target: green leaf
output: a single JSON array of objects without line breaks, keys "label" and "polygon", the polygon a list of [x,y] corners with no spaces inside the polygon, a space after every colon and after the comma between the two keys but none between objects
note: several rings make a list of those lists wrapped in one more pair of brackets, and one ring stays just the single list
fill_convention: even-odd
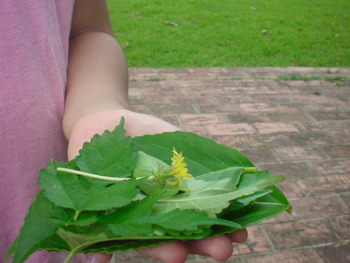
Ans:
[{"label": "green leaf", "polygon": [[229,178],[232,184],[235,186],[239,183],[240,179],[244,169],[242,168],[244,167],[231,167],[217,171],[211,172],[198,176],[197,175],[195,179],[198,180],[203,180],[209,182],[209,181],[213,181],[220,180],[225,178]]},{"label": "green leaf", "polygon": [[[153,177],[154,173],[160,168],[165,169],[169,168],[169,165],[162,161],[156,158],[141,151],[138,152],[138,157],[135,169],[133,175],[136,178],[146,178]],[[174,195],[179,192],[179,187],[168,184],[155,180],[144,180],[139,184],[139,188],[148,195],[165,197]]]},{"label": "green leaf", "polygon": [[238,190],[232,191],[232,184],[229,179],[223,179],[212,182],[213,181],[194,180],[186,182],[191,193],[186,195],[184,194],[160,199],[157,204],[155,204],[154,209],[155,213],[167,213],[175,209],[185,210],[186,209],[194,209],[200,211],[205,211],[210,214],[218,214],[224,209],[229,206],[229,202],[241,197],[253,194],[279,182],[283,181],[283,176],[266,176],[265,172],[261,173],[247,173],[242,175]]},{"label": "green leaf", "polygon": [[132,139],[137,149],[164,161],[164,162],[169,164],[172,154],[173,146],[179,153],[182,152],[189,169],[189,173],[195,176],[231,167],[254,167],[250,160],[237,150],[215,142],[207,138],[192,133],[176,131],[178,132],[174,132],[136,137]]},{"label": "green leaf", "polygon": [[98,222],[103,222],[107,223],[108,229],[117,236],[130,236],[151,234],[153,233],[153,229],[149,220],[151,213],[152,207],[157,200],[158,199],[149,197],[142,200],[134,202],[127,206],[119,209],[114,213],[104,218],[100,218]]},{"label": "green leaf", "polygon": [[127,177],[131,175],[136,163],[134,149],[130,138],[125,138],[125,130],[123,129],[124,119],[122,119],[120,124],[113,132],[105,131],[102,136],[96,134],[90,141],[85,143],[76,160],[77,165],[81,171],[89,172],[90,173],[113,177]]},{"label": "green leaf", "polygon": [[64,172],[57,172],[58,167],[70,168],[68,165],[51,161],[46,169],[41,171],[40,182],[41,186],[44,191],[46,197],[59,206],[73,209],[77,211],[81,211],[86,210],[90,211],[105,210],[117,207],[121,207],[129,203],[137,194],[139,190],[135,186],[139,183],[133,178],[125,181],[113,183],[96,179],[87,178]]},{"label": "green leaf", "polygon": [[224,218],[242,225],[244,227],[261,222],[262,221],[268,219],[277,215],[291,208],[289,203],[281,191],[277,187],[273,186],[272,188],[273,192],[267,195],[257,199],[247,206],[237,211],[233,211],[232,213],[225,214]]},{"label": "green leaf", "polygon": [[56,230],[70,220],[72,213],[62,208],[56,206],[45,197],[42,192],[40,192],[30,207],[19,235],[15,242],[16,244],[15,254],[13,259],[13,263],[23,262],[33,253],[38,250],[69,251],[69,248],[65,242],[56,236]]},{"label": "green leaf", "polygon": [[165,214],[156,215],[152,219],[153,224],[161,227],[165,229],[168,229],[180,231],[189,231],[193,232],[203,227],[207,228],[213,225],[222,225],[231,227],[234,229],[238,229],[242,227],[239,224],[217,218],[210,217],[205,212],[193,210],[179,210],[177,209]]},{"label": "green leaf", "polygon": [[141,151],[139,151],[136,166],[133,173],[133,176],[137,178],[141,177],[142,178],[147,178],[151,176],[161,167],[165,169],[166,169],[170,166],[169,165],[159,159],[156,158],[152,156]]}]

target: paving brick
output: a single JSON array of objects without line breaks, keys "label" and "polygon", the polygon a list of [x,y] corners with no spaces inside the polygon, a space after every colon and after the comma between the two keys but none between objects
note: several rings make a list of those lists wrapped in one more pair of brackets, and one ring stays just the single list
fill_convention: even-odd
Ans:
[{"label": "paving brick", "polygon": [[270,86],[267,87],[268,93],[273,94],[280,94],[287,95],[299,92],[300,91],[296,89],[295,86],[299,86],[304,87],[305,85],[306,87],[305,82],[293,82],[293,85],[289,85],[285,83],[280,81],[276,81],[275,83],[277,84]]},{"label": "paving brick", "polygon": [[307,102],[303,104],[299,104],[299,107],[303,108],[304,111],[344,111],[348,110],[348,107],[345,102],[335,104],[331,103],[324,102],[320,103],[307,103]]},{"label": "paving brick", "polygon": [[226,93],[225,90],[220,87],[214,86],[210,86],[206,87],[202,86],[190,86],[185,89],[186,93],[190,95],[194,94],[198,95],[199,94],[211,94],[213,95],[224,94]]},{"label": "paving brick", "polygon": [[301,147],[295,146],[297,147],[280,147],[274,148],[275,153],[276,151],[276,156],[283,162],[303,161],[307,160],[310,161],[325,160],[328,158],[316,147],[307,146],[305,147]]},{"label": "paving brick", "polygon": [[267,114],[271,120],[271,121],[280,122],[300,121],[313,121],[314,119],[309,113],[303,112],[283,112],[277,111],[279,112],[268,112]]},{"label": "paving brick", "polygon": [[275,112],[277,107],[266,103],[240,103],[240,105],[239,105],[242,109],[243,110],[247,112]]},{"label": "paving brick", "polygon": [[235,123],[245,123],[264,122],[270,122],[271,120],[267,114],[265,113],[244,113],[239,112],[235,113],[227,113],[226,116],[226,120],[227,118],[228,122]]},{"label": "paving brick", "polygon": [[266,122],[262,123],[255,123],[254,126],[258,129],[259,133],[263,134],[280,133],[299,132],[298,128],[294,125],[292,123],[274,122]]},{"label": "paving brick", "polygon": [[[199,95],[184,96],[180,96],[176,95],[172,96],[169,97],[171,103],[176,104],[178,101],[182,103],[186,103],[199,105],[203,105],[204,107],[207,105],[214,105],[217,107],[218,102],[216,96],[210,96],[203,94],[202,95],[198,94]],[[186,112],[181,112],[184,113]]]},{"label": "paving brick", "polygon": [[330,196],[324,196],[313,198],[308,197],[304,198],[299,198],[296,200],[292,200],[291,203],[293,207],[293,216],[297,219],[325,218],[335,216],[342,215],[350,213],[350,209],[346,207],[341,199],[337,196],[332,195]]},{"label": "paving brick", "polygon": [[349,175],[335,175],[333,176],[317,177],[305,179],[303,180],[299,180],[298,183],[306,195],[311,196],[316,196],[334,193],[342,193],[350,191],[350,179]]},{"label": "paving brick", "polygon": [[310,164],[317,173],[321,175],[327,175],[346,174],[350,174],[350,157],[346,159],[334,160],[310,163]]},{"label": "paving brick", "polygon": [[267,239],[260,226],[256,225],[257,226],[252,226],[248,228],[248,236],[249,236],[248,240],[244,243],[240,244],[234,244],[234,250],[233,255],[239,255],[251,253],[270,251],[272,250],[272,248]]},{"label": "paving brick", "polygon": [[217,113],[219,114],[223,112],[240,112],[241,110],[237,104],[229,104],[219,105],[216,103],[206,104],[198,103],[195,105],[198,113]]},{"label": "paving brick", "polygon": [[[266,253],[262,254],[260,253],[258,254],[242,256],[239,258],[241,263],[275,263],[279,262],[288,263],[322,263],[317,256],[313,250],[309,249],[303,250],[298,250],[278,252]],[[238,262],[236,257],[233,257],[225,262],[229,263],[236,263]]]},{"label": "paving brick", "polygon": [[256,147],[254,148],[252,147],[248,149],[243,149],[241,150],[243,154],[244,154],[256,165],[262,164],[265,163],[274,163],[278,162],[271,149],[263,147]]},{"label": "paving brick", "polygon": [[[286,222],[290,222],[295,220],[292,214],[293,213],[284,212],[276,216],[269,219],[265,220],[258,224],[264,225],[267,224],[273,224]],[[287,198],[289,198],[288,196]]]},{"label": "paving brick", "polygon": [[291,146],[288,134],[279,133],[275,133],[273,134],[256,134],[244,135],[238,136],[235,138],[236,144],[243,148],[256,147],[265,147],[272,148],[278,146]]},{"label": "paving brick", "polygon": [[[230,95],[227,94],[223,95],[215,95],[218,103],[222,105],[223,104],[231,104],[246,103],[250,103],[254,102],[254,98],[250,95],[244,94],[234,95]],[[213,96],[215,96],[214,95],[210,95]]]},{"label": "paving brick", "polygon": [[248,228],[248,232],[249,238],[246,242],[245,244],[247,245],[252,252],[258,252],[271,251],[272,249],[271,245],[269,243],[266,236],[262,230],[260,226],[252,226]]},{"label": "paving brick", "polygon": [[326,112],[323,111],[319,112],[311,112],[309,113],[314,119],[318,121],[329,120],[340,120],[344,119],[346,120],[350,119],[350,113],[349,111],[345,112]]},{"label": "paving brick", "polygon": [[298,198],[303,197],[303,193],[300,188],[296,183],[292,181],[288,181],[288,178],[286,178],[286,180],[281,183],[278,184],[278,186],[288,198]]},{"label": "paving brick", "polygon": [[350,158],[350,144],[347,144],[343,145],[332,145],[322,146],[323,151],[327,153],[331,158]]},{"label": "paving brick", "polygon": [[350,192],[346,193],[340,194],[340,196],[349,209],[350,209]]},{"label": "paving brick", "polygon": [[255,130],[253,126],[249,124],[243,123],[238,123],[234,124],[211,124],[207,126],[209,131],[211,135],[231,135],[250,134],[255,133]]},{"label": "paving brick", "polygon": [[322,220],[310,220],[306,221],[287,222],[278,224],[268,225],[265,226],[266,231],[268,234],[276,249],[284,249],[314,245],[337,241],[337,238],[334,232],[326,221]]},{"label": "paving brick", "polygon": [[254,95],[255,102],[257,102],[269,104],[288,104],[292,103],[292,102],[291,98],[292,94],[288,94],[288,96],[281,96],[280,92],[276,94],[260,94]]},{"label": "paving brick", "polygon": [[327,120],[325,121],[316,121],[318,122],[313,121],[299,122],[298,125],[302,130],[314,132],[320,132],[339,131],[340,129],[338,125],[337,126],[337,121],[331,120]]},{"label": "paving brick", "polygon": [[231,94],[263,94],[267,93],[267,88],[265,87],[249,87],[245,86],[247,87],[226,87],[224,88],[226,92],[226,93]]},{"label": "paving brick", "polygon": [[347,137],[344,132],[340,131],[338,132],[306,132],[292,133],[288,134],[288,137],[289,145],[302,146],[323,145],[341,144],[346,143],[348,142]]},{"label": "paving brick", "polygon": [[217,124],[219,121],[218,115],[216,114],[181,114],[180,113],[179,118],[182,124],[186,125],[211,124]]},{"label": "paving brick", "polygon": [[241,109],[247,112],[264,112],[268,113],[269,112],[277,112],[275,111],[287,112],[298,111],[298,109],[295,105],[289,104],[284,104],[286,105],[280,104],[276,104],[266,103],[257,102],[253,103],[240,103],[239,105]]},{"label": "paving brick", "polygon": [[209,134],[205,126],[201,125],[180,125],[181,130],[198,134],[199,135],[209,137]]},{"label": "paving brick", "polygon": [[318,247],[317,251],[325,263],[349,263],[350,261],[350,252],[349,254],[350,248],[350,242],[347,243],[337,244],[319,248]]},{"label": "paving brick", "polygon": [[145,89],[144,90],[144,95],[150,97],[162,95],[179,95],[184,94],[184,92],[181,88],[177,87],[153,87]]},{"label": "paving brick", "polygon": [[276,175],[280,174],[285,176],[287,181],[288,180],[292,180],[301,179],[311,178],[317,176],[318,174],[315,170],[315,168],[308,162],[300,162],[296,163],[284,163],[282,164],[278,163],[263,165],[259,165],[259,168],[263,170],[266,169],[270,170],[271,174],[275,174]]},{"label": "paving brick", "polygon": [[[335,231],[338,237],[341,241],[344,240],[350,240],[350,216],[348,212],[348,215],[341,216],[337,217],[333,217],[329,219],[331,225]],[[346,211],[344,211],[344,214],[346,214]]]}]

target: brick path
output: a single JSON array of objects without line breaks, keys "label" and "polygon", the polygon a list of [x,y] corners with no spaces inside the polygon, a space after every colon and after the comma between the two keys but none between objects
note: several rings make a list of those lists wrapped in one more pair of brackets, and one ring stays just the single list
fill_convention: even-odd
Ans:
[{"label": "brick path", "polygon": [[[287,180],[278,186],[284,191],[294,207],[294,212],[291,216],[287,213],[249,228],[249,240],[244,244],[234,245],[235,254],[226,262],[253,263],[281,262],[292,263],[350,263],[350,80],[326,81],[325,77],[345,76],[350,79],[350,68],[217,68],[195,69],[139,69],[130,69],[130,92],[132,104],[135,110],[160,117],[186,130],[210,137],[216,141],[227,145],[236,147],[250,158],[259,169],[268,169],[274,174],[284,174]],[[117,255],[117,263],[159,262],[139,255],[135,252],[128,252]],[[187,262],[198,263],[216,262],[205,257],[191,256]],[[309,81],[299,77],[294,80],[279,80],[279,76],[294,76],[292,75],[314,76]]]}]

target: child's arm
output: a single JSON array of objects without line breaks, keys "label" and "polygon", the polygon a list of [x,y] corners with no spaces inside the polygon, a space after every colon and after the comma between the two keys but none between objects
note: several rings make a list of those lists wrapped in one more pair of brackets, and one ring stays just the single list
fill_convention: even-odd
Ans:
[{"label": "child's arm", "polygon": [[[69,141],[68,155],[71,159],[77,154],[84,141],[88,140],[96,133],[100,133],[107,129],[113,129],[119,123],[121,115],[125,117],[125,128],[130,136],[142,135],[146,133],[150,134],[176,130],[174,126],[164,121],[151,116],[130,111],[127,92],[128,79],[126,62],[122,50],[112,35],[112,31],[105,2],[101,0],[77,0],[73,20],[69,61],[67,98],[63,124],[64,133]],[[243,242],[246,238],[246,231],[242,230],[231,234],[213,238],[186,242],[177,242],[150,248],[141,249],[140,252],[151,257],[157,258],[168,263],[184,263],[189,253],[193,253],[210,256],[220,260],[226,260],[232,253],[232,242]],[[106,263],[110,257],[101,254],[98,259],[100,263]]]},{"label": "child's arm", "polygon": [[67,91],[67,96],[63,126],[66,137],[69,139],[73,128],[76,122],[82,117],[96,112],[113,109],[129,109],[127,89],[128,89],[128,77],[127,64],[123,53],[118,43],[113,36],[112,30],[105,1],[97,0],[77,0],[75,6],[72,24],[70,43]]}]

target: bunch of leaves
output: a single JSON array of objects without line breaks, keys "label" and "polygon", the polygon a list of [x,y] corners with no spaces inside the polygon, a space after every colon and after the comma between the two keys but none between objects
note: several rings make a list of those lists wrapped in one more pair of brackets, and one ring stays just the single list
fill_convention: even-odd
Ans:
[{"label": "bunch of leaves", "polygon": [[[8,252],[8,259],[14,252],[13,263],[24,262],[30,255],[39,250],[45,250],[70,253],[64,262],[67,262],[77,253],[110,253],[151,246],[178,240],[199,239],[220,235],[240,229],[277,215],[292,208],[284,195],[274,184],[283,180],[283,176],[271,176],[268,171],[257,171],[253,164],[237,150],[192,133],[178,131],[154,135],[147,135],[133,138],[125,137],[122,120],[119,126],[112,132],[107,131],[101,135],[95,135],[90,142],[85,143],[79,155],[72,161],[65,163],[52,161],[40,172],[40,184],[42,189],[29,209],[20,233]],[[174,147],[183,154],[189,173],[194,177],[177,186],[148,180],[155,175],[144,171],[160,168],[169,167]],[[97,178],[81,176],[87,174]]]}]

